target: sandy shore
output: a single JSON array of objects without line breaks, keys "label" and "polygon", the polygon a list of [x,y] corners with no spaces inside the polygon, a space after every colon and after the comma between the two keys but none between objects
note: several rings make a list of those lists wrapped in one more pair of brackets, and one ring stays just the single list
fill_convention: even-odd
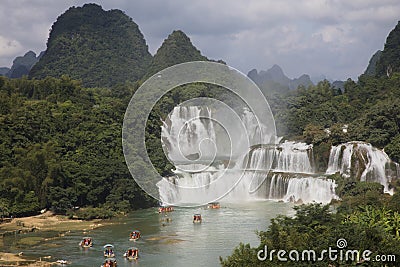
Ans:
[{"label": "sandy shore", "polygon": [[65,216],[58,215],[54,215],[50,212],[46,212],[46,213],[30,217],[14,218],[11,222],[7,223],[0,224],[0,234],[7,231],[21,230],[34,229],[41,231],[61,231],[86,230],[91,230],[100,227],[104,225],[103,221],[99,219],[97,220],[86,221],[80,220],[73,220],[69,219]]},{"label": "sandy shore", "polygon": [[11,253],[0,252],[0,262],[3,261],[12,261],[17,262],[26,261],[19,256]]},{"label": "sandy shore", "polygon": [[[18,232],[25,232],[38,231],[42,232],[47,231],[54,231],[55,235],[54,238],[57,238],[71,231],[83,231],[81,232],[89,231],[102,226],[111,224],[111,222],[99,220],[84,221],[82,220],[73,220],[69,219],[65,216],[55,215],[50,212],[46,212],[46,213],[35,216],[19,218],[15,218],[10,222],[0,224],[0,266],[38,266],[44,267],[45,266],[52,266],[57,263],[46,261],[51,259],[28,259],[24,257],[23,252],[18,255],[1,251],[3,246],[2,237],[3,234]],[[34,240],[29,240],[28,245],[34,245],[40,242],[45,242],[49,239],[39,238]]]}]

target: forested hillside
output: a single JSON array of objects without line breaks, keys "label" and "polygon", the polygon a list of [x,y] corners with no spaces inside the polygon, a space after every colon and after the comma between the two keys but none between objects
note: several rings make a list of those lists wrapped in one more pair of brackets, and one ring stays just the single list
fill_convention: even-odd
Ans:
[{"label": "forested hillside", "polygon": [[376,64],[376,73],[379,77],[384,75],[389,76],[395,72],[400,72],[400,52],[399,48],[400,44],[400,20],[395,28],[390,32],[388,36],[383,50]]},{"label": "forested hillside", "polygon": [[204,56],[201,53],[192,43],[191,41],[185,33],[179,30],[176,30],[171,33],[163,42],[159,49],[157,51],[153,58],[150,66],[147,72],[147,77],[148,77],[164,69],[173,65],[185,62],[194,61],[207,61],[208,59]]},{"label": "forested hillside", "polygon": [[31,78],[41,79],[50,76],[59,78],[63,75],[68,75],[74,79],[82,80],[84,87],[100,87],[111,86],[128,81],[135,81],[141,78],[146,72],[152,58],[150,54],[142,33],[141,33],[137,24],[120,10],[113,10],[105,11],[99,6],[95,4],[86,4],[82,7],[72,7],[59,17],[52,27],[45,52],[41,59],[31,70],[29,76]]}]

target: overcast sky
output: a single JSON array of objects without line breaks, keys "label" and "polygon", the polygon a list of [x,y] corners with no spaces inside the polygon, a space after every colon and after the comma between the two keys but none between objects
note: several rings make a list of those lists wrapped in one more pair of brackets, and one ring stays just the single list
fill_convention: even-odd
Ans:
[{"label": "overcast sky", "polygon": [[383,49],[386,37],[400,19],[400,1],[396,0],[240,0],[206,0],[198,1],[176,0],[167,1],[162,0],[66,1],[41,0],[0,0],[0,66],[10,67],[14,58],[30,50],[38,53],[45,49],[50,27],[60,14],[64,13],[70,6],[80,6],[86,3],[98,3],[105,9],[121,9],[138,24],[149,46],[150,52],[154,54],[165,38],[175,29],[183,30],[191,39],[194,45],[206,56],[213,59],[222,59],[230,65],[245,73],[254,68],[266,70],[274,64],[279,64],[290,78],[297,77],[304,73],[314,76],[323,74],[332,79],[356,79],[365,69],[372,54],[379,49]]}]

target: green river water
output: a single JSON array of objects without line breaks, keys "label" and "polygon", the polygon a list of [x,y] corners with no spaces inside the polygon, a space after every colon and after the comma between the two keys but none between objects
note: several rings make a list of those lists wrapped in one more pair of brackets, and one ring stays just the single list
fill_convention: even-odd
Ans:
[{"label": "green river water", "polygon": [[[138,266],[142,267],[149,266],[171,266],[175,267],[186,266],[219,266],[219,256],[225,257],[231,254],[234,249],[240,242],[249,243],[256,247],[259,243],[255,230],[266,230],[271,218],[279,214],[293,214],[292,204],[288,203],[269,201],[256,201],[239,204],[221,203],[221,209],[189,208],[177,208],[172,212],[166,214],[172,221],[163,225],[161,221],[165,214],[158,214],[157,208],[136,211],[124,218],[115,219],[115,223],[84,233],[80,231],[71,232],[62,237],[31,247],[23,249],[25,255],[35,257],[51,256],[52,260],[63,259],[71,261],[71,266],[100,266],[104,260],[102,253],[104,244],[110,243],[115,246],[116,258],[119,266]],[[139,259],[131,262],[123,258],[124,251],[133,246],[139,249]],[[81,249],[78,244],[84,234],[90,236],[94,239],[94,247],[87,249]],[[135,242],[129,240],[129,233],[136,229],[140,230],[142,235],[141,239]],[[12,245],[19,237],[8,237],[4,240],[7,245],[6,250],[13,252]],[[192,224],[193,213],[201,213],[204,221],[200,224]],[[34,233],[28,235],[43,235],[43,233]]]}]

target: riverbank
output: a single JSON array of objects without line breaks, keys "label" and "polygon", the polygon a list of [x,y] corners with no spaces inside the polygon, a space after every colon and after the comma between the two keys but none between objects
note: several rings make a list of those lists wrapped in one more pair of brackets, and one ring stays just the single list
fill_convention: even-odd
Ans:
[{"label": "riverbank", "polygon": [[44,267],[53,266],[57,264],[56,262],[50,262],[43,260],[39,259],[37,260],[27,259],[22,256],[10,253],[2,252],[0,252],[0,266],[5,267],[18,266],[39,267]]},{"label": "riverbank", "polygon": [[[11,235],[20,235],[21,237],[18,244],[21,248],[28,246],[32,246],[57,238],[61,237],[72,231],[82,231],[82,234],[92,230],[103,226],[112,224],[112,222],[98,219],[88,221],[71,219],[66,216],[56,215],[50,212],[47,212],[42,214],[34,216],[18,218],[14,218],[10,221],[2,224],[0,224],[0,266],[49,266],[56,264],[55,262],[48,262],[52,257],[45,257],[37,259],[31,259],[24,257],[23,249],[17,254],[5,252],[4,238]],[[46,232],[53,233],[48,237],[23,237],[22,234],[30,232]]]},{"label": "riverbank", "polygon": [[103,220],[97,219],[92,220],[88,221],[80,220],[70,219],[66,216],[59,215],[55,215],[51,212],[47,212],[39,215],[27,217],[17,218],[12,219],[11,222],[0,224],[0,235],[8,231],[17,231],[19,230],[23,232],[29,231],[29,229],[35,229],[31,231],[60,231],[58,232],[77,230],[89,230],[97,228],[110,223]]}]

